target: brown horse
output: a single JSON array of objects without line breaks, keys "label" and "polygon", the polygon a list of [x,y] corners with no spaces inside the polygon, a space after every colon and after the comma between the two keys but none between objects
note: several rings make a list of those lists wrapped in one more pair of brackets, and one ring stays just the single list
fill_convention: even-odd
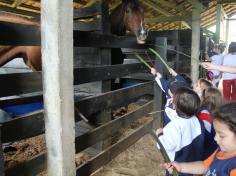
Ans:
[{"label": "brown horse", "polygon": [[[111,24],[111,33],[118,35],[125,35],[127,29],[128,30],[132,31],[136,36],[138,43],[142,43],[146,38],[146,32],[144,29],[144,25],[143,8],[137,0],[123,0],[121,4],[112,12],[110,16]],[[19,57],[23,58],[25,63],[31,70],[36,71],[41,71],[41,46],[0,46],[0,66],[2,66],[15,58]],[[0,14],[0,21],[11,22],[19,24],[32,25],[37,26],[41,25],[37,22],[33,21],[29,19],[8,14]],[[124,57],[123,57],[120,49],[112,51],[112,64],[119,64],[123,62]]]}]

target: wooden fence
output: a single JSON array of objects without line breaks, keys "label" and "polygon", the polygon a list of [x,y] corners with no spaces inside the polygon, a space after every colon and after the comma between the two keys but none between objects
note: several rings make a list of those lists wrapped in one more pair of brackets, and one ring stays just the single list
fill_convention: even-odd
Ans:
[{"label": "wooden fence", "polygon": [[[75,101],[75,106],[90,120],[94,119],[94,114],[126,105],[143,96],[155,93],[154,100],[146,103],[134,111],[124,115],[118,119],[105,121],[99,126],[81,135],[75,137],[75,143],[76,153],[80,152],[98,142],[106,139],[123,127],[127,127],[134,121],[142,117],[152,110],[161,109],[161,102],[162,92],[155,86],[153,81],[145,81],[130,87],[119,89],[114,91],[110,91],[110,82],[109,80],[129,75],[135,73],[145,72],[150,71],[141,63],[117,65],[109,65],[105,63],[111,59],[106,57],[110,51],[110,48],[130,48],[141,49],[148,48],[153,42],[164,48],[156,48],[165,59],[166,57],[166,38],[163,37],[148,41],[145,45],[137,45],[135,37],[117,37],[106,32],[107,29],[102,17],[107,16],[107,10],[104,10],[104,4],[97,3],[91,7],[75,11],[75,18],[90,16],[99,12],[102,18],[97,18],[91,23],[75,22],[74,27],[74,46],[79,48],[88,47],[98,48],[101,52],[97,59],[101,61],[102,65],[87,67],[74,68],[74,85],[78,85],[98,81],[102,83],[103,87],[100,94],[80,99]],[[8,74],[0,75],[0,96],[5,97],[15,95],[38,92],[36,95],[22,96],[15,98],[9,98],[0,101],[0,107],[25,103],[31,103],[39,101],[43,101],[42,92],[42,72],[28,72],[26,73]],[[17,118],[1,123],[1,138],[0,143],[12,142],[36,136],[45,132],[43,110],[39,111],[33,112]],[[89,175],[100,167],[107,163],[142,137],[146,133],[142,125],[131,134],[116,143],[105,148],[103,152],[95,156],[85,163],[77,168],[77,175]],[[37,28],[29,26],[0,22],[0,31],[1,45],[40,45],[40,35]],[[46,169],[46,153],[42,153],[27,161],[5,171],[5,176],[25,175],[35,175]],[[2,150],[0,153],[1,167],[3,167]],[[154,121],[150,120],[147,125],[151,128]],[[8,30],[14,28],[14,35]],[[82,120],[75,116],[75,122]],[[96,118],[104,118],[104,116],[99,116]],[[161,123],[156,120],[157,125]],[[156,65],[161,64],[156,61]],[[158,119],[155,115],[153,119]],[[99,33],[93,31],[100,31]]]}]

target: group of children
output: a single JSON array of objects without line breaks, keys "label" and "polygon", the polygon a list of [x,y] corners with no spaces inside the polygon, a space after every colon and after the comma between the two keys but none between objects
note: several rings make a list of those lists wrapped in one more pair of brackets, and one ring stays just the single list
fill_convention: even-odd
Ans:
[{"label": "group of children", "polygon": [[172,69],[168,69],[172,77],[166,81],[162,76],[155,68],[151,68],[151,72],[155,77],[157,83],[165,94],[167,99],[164,112],[163,125],[164,127],[156,130],[156,134],[164,147],[169,157],[172,162],[166,164],[167,174],[172,173],[174,167],[179,172],[179,176],[187,176],[197,174],[204,174],[208,176],[229,176],[236,176],[236,116],[233,115],[236,113],[236,103],[234,103],[223,105],[223,98],[220,91],[216,88],[212,86],[212,83],[205,79],[199,79],[192,88],[190,79],[186,79],[183,75],[178,74]]}]

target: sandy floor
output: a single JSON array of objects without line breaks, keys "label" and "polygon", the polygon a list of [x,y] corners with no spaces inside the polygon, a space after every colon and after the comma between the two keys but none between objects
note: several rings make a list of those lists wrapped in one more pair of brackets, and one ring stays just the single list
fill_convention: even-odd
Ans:
[{"label": "sandy floor", "polygon": [[95,176],[163,176],[165,172],[164,171],[163,167],[161,166],[162,160],[160,153],[157,149],[153,140],[151,136],[147,135],[146,135],[138,141],[133,145],[130,147],[125,151],[119,155],[108,164],[92,175]]}]

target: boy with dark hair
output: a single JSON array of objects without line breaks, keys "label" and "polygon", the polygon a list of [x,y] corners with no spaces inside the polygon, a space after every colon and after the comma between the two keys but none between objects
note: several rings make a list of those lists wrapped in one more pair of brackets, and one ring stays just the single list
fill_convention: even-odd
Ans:
[{"label": "boy with dark hair", "polygon": [[[200,106],[200,99],[196,93],[192,90],[186,87],[182,87],[177,90],[174,95],[173,99],[173,103],[175,108],[178,115],[175,119],[171,120],[163,129],[160,128],[156,130],[156,133],[159,138],[169,157],[171,161],[188,162],[196,161],[201,160],[203,156],[204,142],[204,135],[205,131],[204,127],[203,122],[198,119],[195,115],[197,111]],[[181,174],[178,176],[186,176],[185,174]]]},{"label": "boy with dark hair", "polygon": [[163,126],[167,125],[171,120],[177,116],[176,112],[173,108],[173,104],[172,102],[173,98],[173,94],[181,87],[190,87],[190,86],[186,80],[180,75],[176,73],[173,69],[169,69],[169,71],[172,76],[171,78],[167,80],[161,77],[163,76],[154,68],[151,68],[151,73],[155,76],[156,76],[155,80],[166,96],[166,102],[165,106],[163,122]]}]

